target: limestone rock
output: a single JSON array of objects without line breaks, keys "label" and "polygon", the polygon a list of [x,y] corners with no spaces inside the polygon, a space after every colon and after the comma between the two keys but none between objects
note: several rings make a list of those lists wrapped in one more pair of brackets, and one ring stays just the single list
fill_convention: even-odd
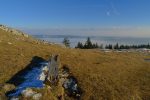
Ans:
[{"label": "limestone rock", "polygon": [[43,96],[42,95],[41,93],[38,93],[34,94],[32,98],[34,99],[32,100],[41,100],[39,99]]},{"label": "limestone rock", "polygon": [[13,90],[15,87],[14,85],[10,84],[5,84],[3,87],[3,89],[5,92]]},{"label": "limestone rock", "polygon": [[9,100],[19,100],[19,98],[14,97]]},{"label": "limestone rock", "polygon": [[35,93],[36,95],[36,92],[29,88],[27,88],[27,89],[22,91],[22,95],[25,97],[30,97],[34,95]]},{"label": "limestone rock", "polygon": [[13,43],[9,42],[7,43],[10,45]]},{"label": "limestone rock", "polygon": [[30,35],[26,34],[25,33],[15,29],[8,27],[4,25],[0,25],[0,29],[4,30],[4,31],[12,33],[16,35],[20,35],[28,38],[29,36]]}]

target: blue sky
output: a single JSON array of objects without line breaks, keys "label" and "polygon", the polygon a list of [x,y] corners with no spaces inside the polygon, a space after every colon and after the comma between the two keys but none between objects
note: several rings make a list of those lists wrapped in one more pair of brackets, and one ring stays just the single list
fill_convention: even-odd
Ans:
[{"label": "blue sky", "polygon": [[[0,23],[3,24],[13,27],[15,27],[31,32],[38,32],[40,28],[42,34],[42,31],[46,33],[51,33],[64,34],[68,32],[69,33],[75,34],[75,32],[79,34],[81,33],[84,34],[91,34],[92,32],[96,34],[105,35],[118,35],[123,36],[126,34],[130,36],[132,33],[132,36],[150,36],[150,32],[149,28],[150,24],[150,12],[149,14],[150,8],[150,0],[0,0]],[[128,30],[127,33],[124,31]],[[57,28],[57,31],[53,31],[56,30]],[[82,30],[84,29],[85,31]]]}]

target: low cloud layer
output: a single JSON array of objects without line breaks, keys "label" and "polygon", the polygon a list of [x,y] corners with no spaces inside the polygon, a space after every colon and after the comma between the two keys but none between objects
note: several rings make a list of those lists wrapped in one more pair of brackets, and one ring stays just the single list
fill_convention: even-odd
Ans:
[{"label": "low cloud layer", "polygon": [[53,29],[55,28],[51,29],[53,28],[45,29],[36,29],[22,28],[20,29],[30,34],[43,34],[58,35],[75,35],[90,36],[115,36],[130,37],[150,37],[150,29],[147,27],[148,28],[144,27],[139,27],[133,28],[125,27],[127,28],[121,27],[114,27],[110,28],[57,28]]}]

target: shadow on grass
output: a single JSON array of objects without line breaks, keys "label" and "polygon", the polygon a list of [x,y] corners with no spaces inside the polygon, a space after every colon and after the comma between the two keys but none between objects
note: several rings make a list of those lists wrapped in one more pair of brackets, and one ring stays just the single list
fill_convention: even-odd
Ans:
[{"label": "shadow on grass", "polygon": [[[26,81],[26,78],[23,76],[25,76],[29,73],[27,72],[31,73],[29,72],[34,68],[39,68],[42,66],[39,64],[46,61],[42,58],[37,56],[34,56],[31,61],[30,64],[29,64],[22,70],[17,73],[5,83],[13,84],[17,87],[18,86]],[[8,91],[6,94],[6,96],[10,96],[8,95],[16,92],[15,88],[14,90]]]},{"label": "shadow on grass", "polygon": [[27,75],[26,74],[31,70],[32,70],[33,67],[40,67],[39,63],[44,62],[42,61],[46,61],[42,58],[37,56],[34,56],[31,61],[30,64],[29,64],[23,69],[17,73],[10,79],[5,83],[14,84],[16,86],[17,86],[24,82],[25,80],[25,78],[21,76]]}]

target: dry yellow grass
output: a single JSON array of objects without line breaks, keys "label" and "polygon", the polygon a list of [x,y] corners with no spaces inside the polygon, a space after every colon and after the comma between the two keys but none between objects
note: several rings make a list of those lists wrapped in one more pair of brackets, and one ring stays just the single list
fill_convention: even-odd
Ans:
[{"label": "dry yellow grass", "polygon": [[[49,55],[54,54],[59,54],[61,61],[62,65],[67,64],[75,77],[77,77],[80,86],[83,90],[83,94],[82,99],[85,100],[150,100],[150,62],[144,61],[144,58],[149,58],[150,55],[145,55],[137,53],[107,53],[101,52],[97,50],[86,50],[74,49],[62,48],[56,45],[51,45],[39,43],[31,38],[25,38],[21,36],[11,35],[13,34],[5,32],[0,29],[0,84],[3,84],[19,71],[26,67],[30,62],[34,56],[38,56],[48,60]],[[46,98],[50,99],[52,95],[50,95],[48,90],[42,90],[47,92],[43,93],[43,100]],[[11,42],[12,44],[7,43]]]}]

